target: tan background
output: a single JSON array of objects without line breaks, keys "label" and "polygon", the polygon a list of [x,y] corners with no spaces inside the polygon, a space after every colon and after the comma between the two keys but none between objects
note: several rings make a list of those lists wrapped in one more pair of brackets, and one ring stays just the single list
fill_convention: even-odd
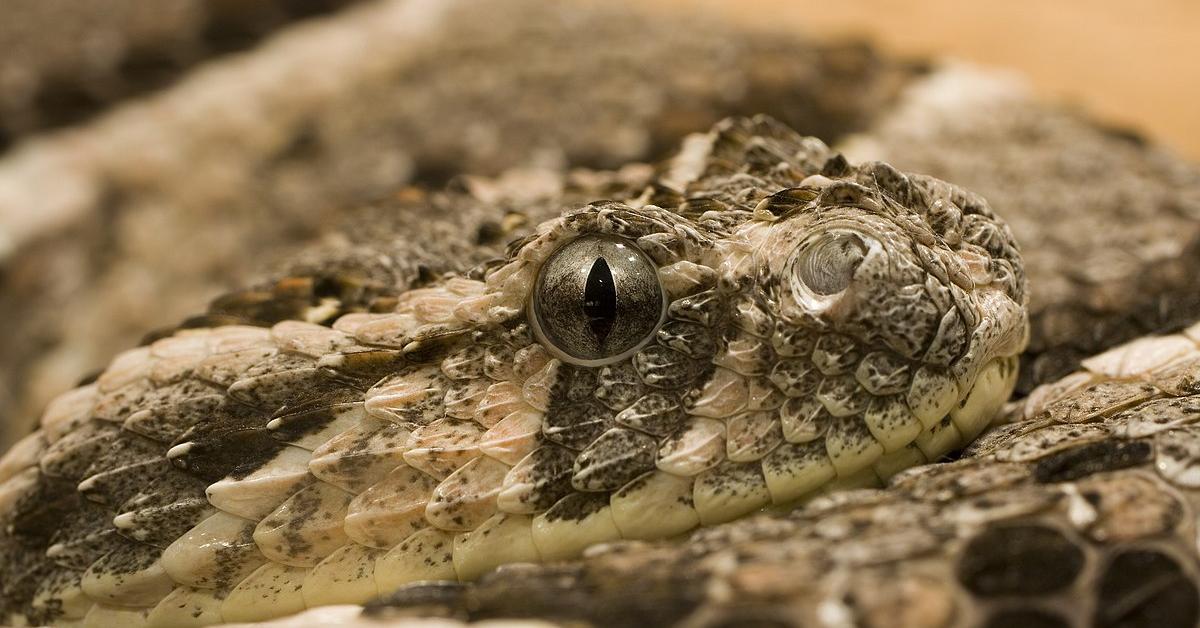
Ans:
[{"label": "tan background", "polygon": [[1027,77],[1040,94],[1077,105],[1114,124],[1136,128],[1193,159],[1200,159],[1200,0],[918,0],[652,0],[677,10],[699,5],[755,26],[793,28],[822,37],[859,36],[890,52],[913,56],[948,55],[987,65],[1015,68]]}]

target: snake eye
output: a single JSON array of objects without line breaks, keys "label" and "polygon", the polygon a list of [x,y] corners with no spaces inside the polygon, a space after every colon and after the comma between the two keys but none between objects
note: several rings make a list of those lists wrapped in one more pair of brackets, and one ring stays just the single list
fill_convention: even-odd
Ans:
[{"label": "snake eye", "polygon": [[582,236],[566,244],[551,254],[539,271],[530,308],[532,325],[539,339],[564,361],[587,366],[608,364],[626,358],[647,343],[661,322],[665,312],[665,300],[656,267],[648,257],[633,244],[620,238],[600,236]]}]

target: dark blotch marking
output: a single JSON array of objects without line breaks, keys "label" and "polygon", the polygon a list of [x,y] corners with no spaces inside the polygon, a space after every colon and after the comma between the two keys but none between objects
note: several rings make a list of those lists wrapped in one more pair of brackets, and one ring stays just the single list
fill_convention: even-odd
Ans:
[{"label": "dark blotch marking", "polygon": [[1196,626],[1200,621],[1200,596],[1188,576],[1174,559],[1158,551],[1137,549],[1120,552],[1110,561],[1098,585],[1096,614],[1092,624],[1098,628],[1180,628]]},{"label": "dark blotch marking", "polygon": [[967,589],[977,595],[987,597],[1007,595],[1042,595],[1057,592],[1071,585],[1084,566],[1084,556],[1081,550],[1058,530],[1036,525],[1019,524],[993,527],[984,531],[972,539],[963,550],[957,568],[957,576]]},{"label": "dark blotch marking", "polygon": [[1041,483],[1073,481],[1096,473],[1121,469],[1139,465],[1148,460],[1152,453],[1151,445],[1143,441],[1124,442],[1113,440],[1107,440],[1100,442],[1087,444],[1051,454],[1038,462],[1034,470],[1034,478]]}]

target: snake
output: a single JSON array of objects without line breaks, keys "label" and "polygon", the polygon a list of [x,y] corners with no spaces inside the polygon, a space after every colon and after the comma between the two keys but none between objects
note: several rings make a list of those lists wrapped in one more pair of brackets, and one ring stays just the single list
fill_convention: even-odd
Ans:
[{"label": "snake", "polygon": [[[1022,266],[1030,284],[1031,341],[1021,356],[1017,392],[1029,395],[964,452],[938,456],[924,435],[905,454],[939,461],[900,472],[880,457],[867,472],[836,477],[791,503],[770,502],[725,524],[712,515],[668,539],[634,532],[609,495],[610,534],[569,561],[527,553],[459,583],[453,542],[467,531],[453,529],[446,572],[403,572],[389,542],[361,544],[363,555],[290,564],[253,602],[272,610],[231,611],[228,620],[255,619],[315,606],[292,624],[372,625],[438,615],[462,621],[535,617],[576,625],[1014,626],[1192,626],[1197,624],[1194,492],[1195,328],[1167,336],[1144,335],[1194,321],[1196,170],[1131,134],[1005,91],[969,72],[904,68],[905,95],[895,103],[883,77],[898,68],[891,59],[822,50],[806,42],[686,21],[636,18],[613,8],[567,19],[568,9],[461,4],[436,35],[371,83],[343,74],[342,103],[371,99],[385,113],[345,122],[293,84],[286,87],[315,128],[317,155],[293,154],[264,172],[324,172],[334,163],[338,190],[374,180],[367,165],[382,149],[356,135],[395,136],[422,169],[495,172],[557,143],[571,163],[613,168],[726,113],[767,111],[801,131],[830,139],[865,130],[845,156],[935,175],[981,193],[1006,216],[1024,247]],[[237,552],[251,552],[257,525],[223,548],[210,580],[170,588],[153,563],[197,522],[220,512],[202,492],[223,469],[264,481],[281,444],[313,451],[354,424],[346,405],[269,412],[227,393],[235,381],[188,376],[200,396],[260,414],[253,426],[232,415],[188,435],[190,460],[215,464],[182,469],[160,460],[182,433],[157,433],[141,479],[197,477],[193,487],[148,486],[144,500],[114,505],[110,488],[77,490],[84,478],[131,463],[138,434],[112,430],[88,446],[123,451],[109,466],[85,446],[71,473],[33,477],[55,431],[27,437],[4,458],[0,590],[7,622],[110,625],[216,623],[227,600],[253,572]],[[162,362],[190,336],[208,357],[248,339],[195,339],[214,332],[260,338],[264,369],[298,370],[328,355],[279,339],[328,331],[341,317],[392,312],[406,291],[436,287],[445,273],[485,282],[489,261],[508,258],[504,244],[569,208],[612,197],[637,210],[649,203],[678,212],[683,201],[658,195],[686,188],[708,202],[697,175],[632,165],[617,170],[457,179],[449,187],[405,187],[392,202],[351,215],[349,241],[300,260],[278,279],[230,295],[125,359]],[[176,111],[168,97],[130,118],[86,129],[93,147],[115,146],[93,179],[126,206],[167,206],[196,192],[166,172],[125,182],[126,144]],[[42,301],[41,290],[8,293],[14,322],[94,319],[86,342],[103,347],[122,297]],[[356,202],[315,187],[305,199],[275,193],[296,178],[264,176],[227,192],[297,211],[301,200],[322,210]],[[154,583],[177,606],[93,600],[74,581],[107,554],[109,561],[92,572],[119,576],[122,595],[154,597],[125,585]],[[153,376],[126,413],[210,410],[177,403],[182,387]],[[384,21],[366,12],[337,18],[367,44],[360,58],[380,63],[394,34],[367,27]],[[258,64],[296,53],[268,45],[241,60],[217,63],[247,85],[271,81]],[[164,279],[132,300],[187,301],[189,276],[160,267]],[[310,126],[295,130],[275,106],[256,126],[313,151]],[[245,229],[256,256],[271,250],[283,220],[274,215]],[[27,265],[50,280],[66,246],[52,239]],[[565,93],[583,110],[598,100],[623,114],[582,124],[561,101]],[[45,329],[15,332],[30,354],[45,359]],[[363,396],[372,377],[317,366]],[[274,145],[222,157],[254,170]],[[223,206],[207,223],[232,223],[245,206]],[[79,143],[47,142],[77,167]],[[366,449],[337,459],[347,470],[379,452]],[[205,91],[184,83],[174,101],[203,100]],[[182,156],[188,153],[190,132],[166,130]],[[526,310],[531,343],[562,342],[539,332]],[[93,287],[120,284],[120,272],[88,278]],[[562,53],[559,40],[570,42],[571,62],[536,62]],[[208,228],[177,214],[180,234]],[[70,394],[51,405],[48,418],[71,408]],[[48,180],[79,175],[62,168],[39,174]],[[545,521],[550,510],[510,514]],[[480,106],[492,113],[487,126],[474,119]],[[732,203],[727,189],[717,196],[723,211]],[[1121,339],[1134,342],[1089,359]],[[734,165],[753,155],[718,155]],[[307,503],[320,516],[341,511]],[[439,584],[404,584],[414,578],[435,578]],[[141,518],[116,516],[142,505]],[[302,389],[325,378],[286,383]],[[28,373],[12,379],[35,389]],[[339,331],[348,343],[375,346]]]},{"label": "snake", "polygon": [[[938,459],[978,437],[1010,397],[1029,335],[1026,278],[1013,234],[983,198],[951,184],[872,161],[854,164],[819,141],[762,116],[729,119],[684,142],[674,158],[621,186],[626,193],[520,215],[493,201],[497,223],[511,241],[468,269],[438,273],[368,257],[408,283],[370,288],[329,276],[294,277],[218,300],[206,316],[117,357],[93,380],[53,400],[36,430],[0,460],[4,615],[12,622],[100,625],[200,625],[261,620],[329,604],[362,603],[417,581],[474,579],[506,564],[567,561],[602,543],[672,539],[762,511],[787,508],[844,490],[879,485],[909,467]],[[268,328],[223,323],[238,308],[272,313],[281,320]]]}]

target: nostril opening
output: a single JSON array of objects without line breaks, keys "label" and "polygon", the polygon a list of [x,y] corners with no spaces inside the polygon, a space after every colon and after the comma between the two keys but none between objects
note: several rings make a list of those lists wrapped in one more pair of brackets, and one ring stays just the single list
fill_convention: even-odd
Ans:
[{"label": "nostril opening", "polygon": [[855,233],[842,232],[830,234],[820,238],[799,252],[797,262],[796,273],[805,286],[814,294],[824,296],[839,294],[845,290],[852,280],[856,271],[866,256],[869,246]]}]

